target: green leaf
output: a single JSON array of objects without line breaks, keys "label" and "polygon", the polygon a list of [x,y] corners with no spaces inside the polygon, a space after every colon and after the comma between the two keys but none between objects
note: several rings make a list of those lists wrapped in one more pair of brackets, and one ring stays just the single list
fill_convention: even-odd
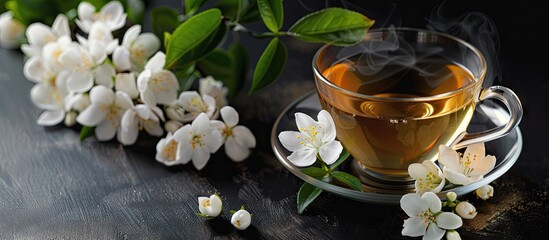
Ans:
[{"label": "green leaf", "polygon": [[244,23],[250,23],[255,22],[261,19],[261,16],[259,12],[259,8],[257,6],[257,1],[255,0],[243,0],[248,2],[249,4],[245,7],[242,8],[241,15],[239,21],[239,22]]},{"label": "green leaf", "polygon": [[344,172],[338,171],[336,171],[331,173],[332,177],[333,177],[352,188],[358,191],[363,191],[361,183],[359,179],[352,175]]},{"label": "green leaf", "polygon": [[87,138],[93,135],[95,127],[87,126],[82,126],[82,127],[79,134],[79,139],[82,141]]},{"label": "green leaf", "polygon": [[287,56],[287,50],[284,44],[280,43],[278,38],[273,38],[261,56],[256,66],[253,76],[253,81],[251,89],[250,94],[266,86],[275,80],[281,73],[285,65]]},{"label": "green leaf", "polygon": [[307,175],[317,179],[320,179],[326,176],[327,172],[325,169],[316,167],[307,167],[309,168],[305,168],[301,169],[302,172]]},{"label": "green leaf", "polygon": [[214,6],[222,11],[224,17],[231,19],[234,22],[250,22],[250,20],[256,21],[260,19],[259,11],[257,7],[257,0],[221,0]]},{"label": "green leaf", "polygon": [[217,80],[223,81],[226,86],[232,85],[235,80],[235,76],[236,74],[234,64],[235,66],[235,61],[232,55],[227,51],[220,48],[217,48],[209,54],[204,58],[197,62],[198,67],[201,71],[209,74]]},{"label": "green leaf", "polygon": [[136,24],[142,24],[144,16],[145,6],[143,1],[141,0],[127,0],[125,6],[126,11],[127,9],[127,16],[128,20]]},{"label": "green leaf", "polygon": [[6,11],[6,4],[7,0],[0,0],[0,13],[2,13]]},{"label": "green leaf", "polygon": [[368,29],[373,25],[374,21],[359,13],[344,9],[338,8],[328,8],[315,12],[303,17],[294,24],[289,30],[289,34],[303,41],[312,42],[329,43],[342,46],[355,44],[363,39]]},{"label": "green leaf", "polygon": [[194,81],[197,77],[195,73],[195,63],[193,62],[183,66],[180,66],[171,70],[175,75],[178,80],[178,81],[180,88],[178,92],[178,94],[184,91],[186,91],[190,89]]},{"label": "green leaf", "polygon": [[258,9],[263,20],[268,29],[274,33],[277,33],[280,28],[282,27],[283,23],[283,9],[282,0],[257,0]]},{"label": "green leaf", "polygon": [[239,17],[241,6],[243,1],[246,1],[244,0],[221,0],[214,6],[219,9],[220,9],[223,14],[223,16],[232,20],[236,22]]},{"label": "green leaf", "polygon": [[307,207],[308,206],[324,191],[320,188],[318,188],[306,182],[300,187],[300,188],[298,192],[297,201],[297,209],[299,214],[302,214]]},{"label": "green leaf", "polygon": [[[214,43],[214,39],[219,39],[218,35],[221,30],[225,31],[225,27],[219,27],[221,20],[221,10],[213,8],[205,11],[190,18],[180,25],[172,34],[171,41],[167,50],[166,57],[166,67],[170,68],[175,66],[181,58],[188,54],[181,64],[193,61],[211,51],[210,47],[214,44],[216,45],[221,41]],[[210,37],[214,34],[214,38]],[[224,36],[224,31],[221,35]]]},{"label": "green leaf", "polygon": [[164,36],[163,34],[164,38],[163,39],[164,49],[167,49],[171,41],[171,35],[172,37],[171,33],[167,32],[164,32]]},{"label": "green leaf", "polygon": [[207,1],[205,0],[184,0],[185,14],[190,16],[191,15],[192,15]]},{"label": "green leaf", "polygon": [[179,20],[178,22],[179,13],[175,10],[168,7],[157,7],[151,11],[151,19],[152,31],[164,44],[165,49],[168,49],[165,40],[165,34],[166,32],[170,33],[179,26]]},{"label": "green leaf", "polygon": [[346,149],[343,149],[343,150],[339,156],[339,157],[334,163],[330,165],[330,170],[336,169],[336,168],[346,160],[349,158],[350,154]]},{"label": "green leaf", "polygon": [[249,57],[247,49],[243,45],[238,43],[234,43],[229,47],[228,51],[233,57],[235,61],[234,69],[236,73],[235,76],[235,83],[227,86],[229,89],[231,96],[235,96],[240,90],[243,86],[246,81],[247,77],[249,62]]}]

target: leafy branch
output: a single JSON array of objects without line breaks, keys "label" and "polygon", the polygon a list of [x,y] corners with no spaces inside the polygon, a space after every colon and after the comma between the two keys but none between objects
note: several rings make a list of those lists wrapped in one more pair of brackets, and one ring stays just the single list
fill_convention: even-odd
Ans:
[{"label": "leafy branch", "polygon": [[[231,95],[235,95],[244,85],[249,62],[247,50],[236,38],[227,51],[219,47],[229,31],[236,33],[244,33],[258,39],[271,38],[270,42],[263,52],[258,60],[253,73],[250,94],[266,87],[278,78],[283,71],[287,58],[287,49],[280,37],[291,37],[305,42],[318,43],[327,43],[337,45],[352,45],[361,40],[374,21],[358,13],[349,10],[338,8],[327,8],[310,14],[303,17],[295,23],[286,31],[281,31],[284,20],[284,12],[282,0],[220,0],[212,8],[201,11],[206,0],[184,0],[184,15],[180,15],[177,10],[164,7],[155,8],[152,12],[152,21],[153,31],[164,43],[164,47],[166,51],[166,67],[182,77],[181,71],[191,68],[196,70],[190,75],[211,75],[229,87]],[[245,24],[259,21],[260,19],[270,32],[257,32],[247,28]]]},{"label": "leafy branch", "polygon": [[[328,166],[322,161],[316,161],[320,163],[321,167],[311,167],[303,168],[302,172],[307,175],[316,179],[326,182],[332,182],[334,179],[357,191],[363,191],[361,183],[359,179],[352,175],[341,171],[337,171],[337,167],[350,157],[349,151],[343,150],[336,162]],[[298,213],[302,214],[307,207],[309,205],[324,191],[320,188],[316,187],[306,181],[299,189],[297,197],[297,203]]]}]

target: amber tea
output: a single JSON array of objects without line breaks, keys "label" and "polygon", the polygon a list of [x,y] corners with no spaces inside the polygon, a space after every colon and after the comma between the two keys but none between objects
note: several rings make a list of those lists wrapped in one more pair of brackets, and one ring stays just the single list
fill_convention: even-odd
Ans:
[{"label": "amber tea", "polygon": [[[350,98],[344,94],[320,94],[321,105],[332,114],[336,123],[338,138],[353,157],[370,170],[386,175],[407,176],[408,164],[436,158],[439,144],[449,145],[460,133],[465,131],[474,111],[475,103],[472,97],[467,97],[462,94],[450,93],[469,84],[475,79],[467,69],[457,64],[436,57],[424,59],[408,65],[388,63],[382,66],[369,66],[364,64],[363,55],[357,55],[334,64],[323,71],[322,75],[332,83],[350,92],[371,96],[371,99],[359,100]],[[422,102],[421,98],[439,95],[449,93],[446,97]],[[403,98],[409,99],[412,101],[398,101]]]}]

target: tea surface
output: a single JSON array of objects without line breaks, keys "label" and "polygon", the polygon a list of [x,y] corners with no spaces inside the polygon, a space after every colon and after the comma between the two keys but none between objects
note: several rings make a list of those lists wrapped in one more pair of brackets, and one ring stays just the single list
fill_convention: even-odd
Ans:
[{"label": "tea surface", "polygon": [[[407,176],[408,165],[412,163],[436,159],[439,144],[447,145],[466,129],[474,111],[475,104],[472,99],[459,94],[453,95],[449,92],[459,89],[475,80],[470,72],[458,65],[439,59],[428,59],[410,66],[388,65],[378,68],[354,64],[360,60],[351,58],[327,68],[323,74],[329,81],[340,87],[353,92],[374,96],[369,99],[360,99],[341,94],[331,94],[330,97],[320,94],[322,107],[331,113],[336,123],[338,138],[349,152],[367,168],[380,173],[398,176]],[[435,101],[405,101],[393,99],[379,99],[374,97],[393,98],[413,98],[433,96],[448,93]]]}]

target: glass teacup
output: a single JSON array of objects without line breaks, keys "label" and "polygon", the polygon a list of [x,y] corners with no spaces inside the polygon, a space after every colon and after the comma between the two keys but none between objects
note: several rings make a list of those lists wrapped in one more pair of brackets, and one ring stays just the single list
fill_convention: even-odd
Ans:
[{"label": "glass teacup", "polygon": [[[447,145],[457,149],[473,143],[489,141],[506,135],[518,125],[522,116],[522,108],[518,97],[508,88],[497,86],[482,88],[487,69],[486,61],[480,51],[470,44],[453,36],[428,30],[404,28],[371,29],[362,42],[354,46],[344,47],[326,45],[319,49],[313,60],[313,66],[318,94],[323,108],[331,113],[336,125],[338,138],[353,157],[360,173],[365,177],[384,182],[401,182],[410,180],[407,169],[410,164],[437,159],[439,145]],[[504,103],[510,111],[511,118],[505,126],[477,133],[466,133],[467,127],[474,113],[475,107],[478,102],[488,98],[497,99]]]}]

